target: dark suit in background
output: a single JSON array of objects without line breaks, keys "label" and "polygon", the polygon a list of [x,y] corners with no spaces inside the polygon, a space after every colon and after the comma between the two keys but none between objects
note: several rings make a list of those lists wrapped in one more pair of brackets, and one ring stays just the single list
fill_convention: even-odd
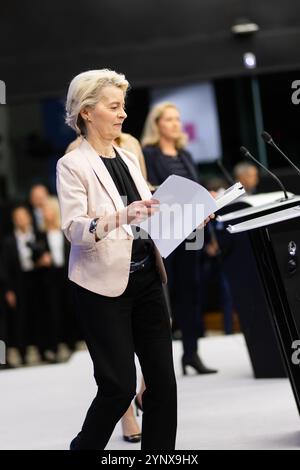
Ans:
[{"label": "dark suit in background", "polygon": [[4,299],[5,289],[5,282],[4,277],[3,266],[0,258],[0,340],[4,341],[6,345],[8,341],[7,334],[7,311]]},{"label": "dark suit in background", "polygon": [[4,277],[4,288],[5,292],[12,291],[16,294],[17,300],[17,305],[15,310],[9,309],[8,319],[9,341],[9,346],[15,346],[19,351],[22,363],[26,363],[26,351],[27,345],[33,341],[31,326],[33,323],[33,318],[36,314],[38,307],[37,282],[38,278],[35,269],[28,271],[22,270],[18,250],[16,236],[13,234],[6,237],[2,244],[1,258],[2,262]]},{"label": "dark suit in background", "polygon": [[37,232],[37,241],[42,252],[48,252],[52,257],[52,264],[48,267],[38,268],[39,300],[39,304],[43,306],[42,316],[37,316],[37,325],[40,354],[44,355],[46,350],[50,350],[57,355],[58,349],[58,343],[64,341],[72,351],[75,349],[75,343],[79,336],[76,318],[72,314],[73,310],[72,305],[71,284],[67,277],[70,243],[63,237],[63,254],[64,262],[63,266],[56,266],[54,262],[54,258],[51,250],[47,233]]}]

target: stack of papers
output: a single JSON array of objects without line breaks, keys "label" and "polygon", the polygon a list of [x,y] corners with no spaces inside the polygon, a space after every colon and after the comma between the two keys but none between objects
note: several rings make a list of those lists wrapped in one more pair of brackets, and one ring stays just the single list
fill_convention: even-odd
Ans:
[{"label": "stack of papers", "polygon": [[189,179],[174,175],[168,177],[162,185],[153,193],[153,198],[160,201],[160,210],[151,217],[142,222],[139,226],[149,234],[156,245],[161,255],[165,258],[175,250],[179,244],[183,241],[197,228],[203,224],[206,218],[234,200],[242,195],[245,191],[240,183],[236,183],[215,199],[211,195],[203,186]]}]

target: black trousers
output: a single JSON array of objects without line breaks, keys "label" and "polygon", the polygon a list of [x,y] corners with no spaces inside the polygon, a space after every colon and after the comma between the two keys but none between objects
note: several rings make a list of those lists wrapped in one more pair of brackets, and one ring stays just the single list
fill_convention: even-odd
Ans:
[{"label": "black trousers", "polygon": [[27,349],[27,345],[35,343],[34,329],[35,327],[35,319],[37,315],[43,315],[39,310],[39,306],[37,296],[37,275],[35,271],[22,271],[18,280],[16,284],[17,304],[16,310],[12,311],[9,316],[12,321],[11,324],[11,330],[12,344],[18,349],[23,361],[25,361]]},{"label": "black trousers", "polygon": [[171,253],[165,261],[165,265],[168,277],[168,284],[172,315],[173,319],[178,325],[181,330],[184,355],[190,359],[197,351],[198,347],[197,343],[199,334],[201,332],[202,292],[203,283],[201,283],[201,255],[199,251],[185,250],[185,240]]},{"label": "black trousers", "polygon": [[94,365],[94,375],[99,389],[88,411],[81,431],[73,443],[74,449],[104,449],[117,423],[128,408],[136,392],[136,373],[134,359],[134,353],[138,355],[146,386],[142,399],[143,407],[142,440],[141,449],[174,449],[177,423],[177,399],[176,382],[173,364],[170,322],[159,276],[153,262],[140,271],[130,274],[129,283],[124,293],[117,297],[107,297],[96,294],[76,285],[75,292],[80,324]]}]

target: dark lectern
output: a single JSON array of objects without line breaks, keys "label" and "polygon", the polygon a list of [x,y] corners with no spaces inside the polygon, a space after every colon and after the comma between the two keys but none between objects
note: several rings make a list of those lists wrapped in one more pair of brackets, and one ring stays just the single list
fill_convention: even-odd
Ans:
[{"label": "dark lectern", "polygon": [[267,295],[260,276],[260,268],[253,249],[256,239],[260,235],[256,232],[243,231],[232,237],[226,229],[228,223],[240,223],[261,216],[274,213],[288,207],[292,207],[300,203],[300,197],[295,197],[285,201],[279,201],[253,207],[249,207],[251,203],[251,197],[226,207],[226,210],[231,212],[217,217],[216,234],[224,256],[223,264],[230,286],[249,354],[255,378],[274,378],[285,377],[286,373],[273,324],[271,311]]},{"label": "dark lectern", "polygon": [[[272,323],[280,349],[285,367],[293,389],[299,413],[300,413],[300,371],[299,360],[295,360],[294,347],[300,344],[300,329],[300,206],[296,206],[234,225],[229,225],[228,230],[230,234],[241,234],[247,232],[251,239],[254,254],[260,277],[268,303]],[[265,352],[269,357],[268,344],[265,344]]]}]

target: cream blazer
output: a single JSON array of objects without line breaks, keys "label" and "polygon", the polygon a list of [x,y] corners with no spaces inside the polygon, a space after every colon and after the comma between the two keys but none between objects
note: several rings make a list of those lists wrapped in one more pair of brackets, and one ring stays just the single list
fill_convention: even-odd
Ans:
[{"label": "cream blazer", "polygon": [[[71,243],[71,247],[69,263],[69,279],[79,285],[95,293],[110,297],[120,296],[125,290],[128,283],[133,239],[133,235],[130,225],[123,225],[112,231],[104,238],[96,242],[95,235],[88,232],[91,220],[124,208],[124,203],[111,177],[102,160],[87,140],[83,139],[82,143],[78,147],[61,158],[57,161],[57,189],[61,211],[62,229],[66,237]],[[142,200],[151,199],[151,193],[141,173],[138,161],[134,154],[118,147],[114,147],[126,164]],[[167,276],[161,256],[155,246],[156,265],[163,283],[167,283]]]}]

